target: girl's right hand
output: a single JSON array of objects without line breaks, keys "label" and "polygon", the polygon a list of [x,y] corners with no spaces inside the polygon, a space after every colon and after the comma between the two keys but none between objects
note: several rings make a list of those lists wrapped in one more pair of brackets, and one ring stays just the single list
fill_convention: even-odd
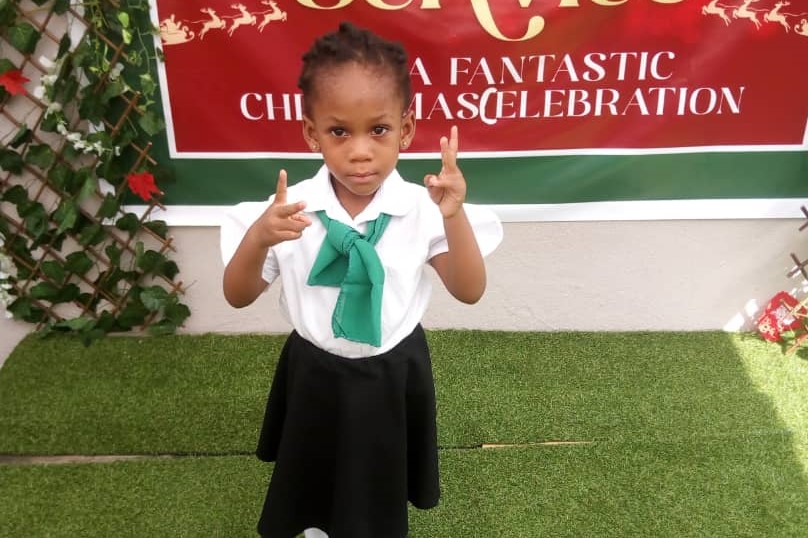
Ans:
[{"label": "girl's right hand", "polygon": [[275,198],[258,220],[252,225],[249,232],[254,235],[258,243],[264,248],[268,248],[284,241],[294,240],[300,238],[305,228],[311,225],[311,220],[302,212],[306,205],[303,201],[287,204],[287,172],[282,169],[279,173],[276,190]]}]

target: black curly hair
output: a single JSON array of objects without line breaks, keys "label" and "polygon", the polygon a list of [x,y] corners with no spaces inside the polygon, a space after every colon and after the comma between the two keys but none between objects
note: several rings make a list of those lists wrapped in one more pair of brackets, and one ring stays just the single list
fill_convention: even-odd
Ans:
[{"label": "black curly hair", "polygon": [[360,64],[389,70],[399,88],[404,109],[408,108],[411,98],[411,85],[406,52],[401,44],[386,40],[366,29],[362,29],[348,22],[341,22],[337,31],[320,36],[302,57],[303,65],[297,86],[302,90],[304,110],[308,114],[310,110],[308,104],[315,99],[316,76],[325,69],[353,62]]}]

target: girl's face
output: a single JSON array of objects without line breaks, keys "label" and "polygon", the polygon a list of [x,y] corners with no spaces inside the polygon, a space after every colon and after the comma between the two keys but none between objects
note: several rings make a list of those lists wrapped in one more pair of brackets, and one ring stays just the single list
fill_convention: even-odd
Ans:
[{"label": "girl's face", "polygon": [[313,99],[307,103],[309,114],[304,117],[303,129],[306,142],[315,150],[319,149],[333,177],[332,182],[339,201],[353,217],[368,204],[383,181],[395,169],[400,148],[408,146],[414,134],[415,124],[412,112],[402,113],[403,98],[391,73],[381,69],[350,62],[324,72],[317,81]]}]

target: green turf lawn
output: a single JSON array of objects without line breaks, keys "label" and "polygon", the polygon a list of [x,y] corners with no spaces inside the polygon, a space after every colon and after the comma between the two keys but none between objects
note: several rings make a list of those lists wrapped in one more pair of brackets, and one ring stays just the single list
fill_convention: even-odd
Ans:
[{"label": "green turf lawn", "polygon": [[[438,394],[439,434],[443,496],[438,509],[411,513],[411,537],[655,536],[808,537],[808,355],[783,356],[780,349],[748,335],[718,333],[518,333],[463,331],[429,331]],[[273,368],[284,337],[203,335],[153,338],[110,338],[85,348],[73,338],[28,336],[0,369],[0,454],[180,454],[179,458],[98,464],[60,465],[0,465],[0,537],[252,536],[271,467],[251,457]],[[491,449],[479,447],[488,443],[520,446]],[[546,441],[581,441],[586,443],[543,445]]]}]

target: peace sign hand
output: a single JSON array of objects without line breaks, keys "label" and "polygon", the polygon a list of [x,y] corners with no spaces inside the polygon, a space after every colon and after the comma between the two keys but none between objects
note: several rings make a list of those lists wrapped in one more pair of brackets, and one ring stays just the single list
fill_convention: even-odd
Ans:
[{"label": "peace sign hand", "polygon": [[457,164],[458,140],[458,130],[456,126],[451,126],[450,137],[441,137],[440,141],[442,165],[440,173],[436,175],[432,174],[425,176],[424,183],[433,202],[437,203],[444,219],[452,218],[461,209],[466,197],[466,183],[463,175]]},{"label": "peace sign hand", "polygon": [[306,205],[303,201],[287,204],[287,174],[285,170],[280,170],[278,178],[275,197],[273,201],[258,220],[253,224],[253,228],[262,247],[270,247],[282,242],[300,238],[305,228],[311,225],[311,221],[302,211]]}]

